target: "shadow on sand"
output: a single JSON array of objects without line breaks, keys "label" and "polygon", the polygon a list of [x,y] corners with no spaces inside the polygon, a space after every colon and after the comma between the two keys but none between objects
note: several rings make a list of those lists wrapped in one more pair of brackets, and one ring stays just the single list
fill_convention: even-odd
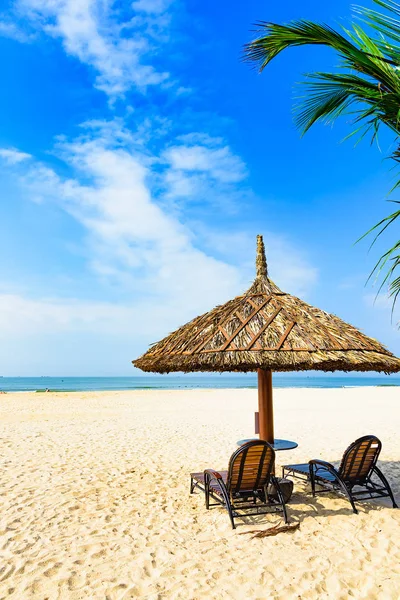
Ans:
[{"label": "shadow on sand", "polygon": [[[310,517],[331,517],[345,515],[357,517],[353,512],[350,504],[346,498],[342,494],[334,492],[329,492],[313,497],[311,493],[311,488],[310,484],[298,480],[294,480],[294,491],[291,499],[287,506],[289,522],[301,522]],[[400,506],[400,461],[379,461],[378,465],[386,476],[393,492],[396,503]],[[389,508],[393,510],[390,498],[376,499],[366,500],[355,503],[360,514],[367,514],[372,511],[380,511]],[[274,513],[270,513],[270,515],[248,516],[236,521],[237,529],[239,529],[243,526],[263,526],[272,525],[271,517]],[[335,509],[327,508],[327,504],[326,499],[333,500],[341,499],[341,506]],[[217,507],[209,510],[226,510],[221,507]]]}]

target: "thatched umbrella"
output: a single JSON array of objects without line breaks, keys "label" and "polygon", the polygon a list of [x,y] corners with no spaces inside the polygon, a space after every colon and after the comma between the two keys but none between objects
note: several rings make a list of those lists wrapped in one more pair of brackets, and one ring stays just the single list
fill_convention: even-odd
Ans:
[{"label": "thatched umbrella", "polygon": [[246,293],[194,319],[151,347],[145,354],[132,363],[141,370],[159,373],[205,371],[258,371],[259,426],[260,438],[270,442],[274,441],[272,386],[272,371],[299,371],[310,370],[333,371],[376,371],[391,373],[400,371],[400,361],[381,344],[335,316],[308,304],[296,297],[281,291],[268,276],[267,266],[262,236],[257,236],[256,279]]}]

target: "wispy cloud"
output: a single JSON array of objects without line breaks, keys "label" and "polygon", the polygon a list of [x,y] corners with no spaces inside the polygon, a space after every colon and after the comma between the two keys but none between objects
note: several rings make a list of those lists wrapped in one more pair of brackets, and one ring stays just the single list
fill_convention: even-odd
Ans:
[{"label": "wispy cloud", "polygon": [[0,36],[10,38],[23,43],[28,42],[32,40],[32,35],[29,35],[24,31],[13,21],[9,17],[5,17],[0,15]]},{"label": "wispy cloud", "polygon": [[31,155],[20,151],[13,148],[0,148],[0,158],[10,164],[16,164],[31,158]]},{"label": "wispy cloud", "polygon": [[[94,125],[82,136],[69,142],[60,143],[58,147],[61,156],[75,172],[76,178],[62,179],[51,167],[38,163],[19,172],[26,194],[37,202],[56,202],[85,227],[87,234],[87,252],[91,267],[102,277],[111,277],[158,301],[173,302],[180,296],[181,307],[188,305],[188,315],[207,306],[210,302],[223,301],[240,287],[240,273],[236,268],[207,254],[196,247],[194,234],[186,224],[167,212],[152,194],[151,186],[153,165],[157,166],[157,159],[147,152],[136,147],[134,135],[125,131],[114,124],[101,123],[95,130]],[[124,140],[124,147],[118,146],[118,140]],[[113,136],[108,135],[112,128]]]},{"label": "wispy cloud", "polygon": [[[156,341],[160,334],[160,329],[167,331],[170,324],[173,307],[159,303],[153,305],[150,314],[145,300],[136,297],[126,304],[112,302],[83,300],[74,298],[44,297],[31,297],[27,294],[7,293],[0,293],[0,330],[7,343],[0,346],[0,361],[2,374],[10,376],[24,374],[70,375],[107,374],[132,374],[131,360],[145,348],[150,341]],[[179,318],[177,306],[175,319]]]},{"label": "wispy cloud", "polygon": [[[95,86],[113,98],[119,97],[133,87],[144,93],[148,86],[161,84],[169,79],[169,72],[154,66],[156,51],[155,39],[165,42],[168,37],[168,27],[170,19],[169,2],[165,0],[146,2],[141,1],[133,3],[128,11],[122,11],[116,2],[96,0],[17,0],[14,5],[14,17],[23,17],[33,30],[42,31],[53,37],[61,39],[66,53],[77,58],[81,62],[93,68],[96,73]],[[4,35],[25,41],[16,23],[9,19],[0,24],[0,35]]]},{"label": "wispy cloud", "polygon": [[135,0],[132,4],[132,8],[138,12],[142,12],[146,14],[152,14],[156,15],[163,14],[168,7],[172,2],[172,0]]},{"label": "wispy cloud", "polygon": [[[160,156],[152,155],[132,131],[125,130],[121,121],[87,123],[83,135],[73,140],[58,142],[58,153],[75,173],[73,178],[63,179],[49,166],[37,162],[31,166],[20,163],[14,165],[24,186],[26,196],[37,202],[56,202],[86,229],[86,255],[92,271],[102,278],[114,281],[143,298],[144,308],[137,314],[138,326],[140,320],[150,318],[157,306],[163,306],[164,314],[170,317],[163,324],[168,329],[220,302],[224,302],[246,288],[253,273],[253,265],[248,269],[231,249],[238,246],[237,240],[233,246],[226,238],[223,246],[231,250],[222,256],[217,241],[221,244],[225,234],[213,234],[206,225],[195,231],[184,216],[174,216],[162,202],[162,185],[153,190],[151,183],[154,178],[168,179],[169,171],[162,170],[164,158],[176,146],[169,144],[167,151],[161,150]],[[196,175],[202,182],[205,172],[214,184],[214,202],[218,197],[218,180],[231,185],[245,176],[246,168],[239,158],[234,156],[223,139],[203,147],[197,141],[196,150],[201,157],[199,161],[174,156],[175,166],[187,168],[196,182]],[[287,283],[289,292],[295,287],[304,293],[315,282],[316,272],[298,252],[294,252],[289,243],[276,235],[269,238],[274,263],[282,269],[279,283]],[[246,234],[244,241],[248,258],[254,260],[254,239]],[[231,167],[234,172],[234,176],[219,175]],[[298,256],[296,261],[288,261],[287,256]],[[207,150],[212,153],[212,161],[206,154]]]},{"label": "wispy cloud", "polygon": [[188,204],[195,203],[203,208],[208,207],[223,207],[226,212],[235,213],[239,207],[246,203],[251,192],[246,184],[248,174],[247,167],[239,156],[233,151],[224,138],[218,137],[212,137],[206,134],[194,133],[180,136],[161,153],[161,160],[165,166],[164,178],[165,200],[169,201],[177,208],[188,208]]},{"label": "wispy cloud", "polygon": [[359,312],[364,311],[365,321],[368,325],[368,333],[380,340],[384,340],[390,350],[394,351],[398,356],[399,350],[400,307],[399,303],[393,308],[393,299],[383,291],[379,294],[373,293],[366,293],[362,298],[364,304],[360,303]]},{"label": "wispy cloud", "polygon": [[171,146],[165,151],[164,156],[172,171],[187,175],[205,173],[212,179],[218,182],[225,183],[234,183],[242,181],[247,176],[247,170],[244,163],[238,156],[234,155],[228,145],[224,144],[224,140],[220,138],[212,138],[208,136],[198,134],[189,136],[182,136],[180,144]]},{"label": "wispy cloud", "polygon": [[[367,307],[373,307],[391,314],[393,307],[393,299],[383,289],[378,293],[368,293],[364,294],[363,298],[365,303]],[[394,321],[400,319],[400,307],[397,302],[393,316]]]},{"label": "wispy cloud", "polygon": [[269,276],[284,291],[302,298],[306,299],[317,283],[319,272],[302,249],[295,246],[288,236],[270,231],[255,229],[251,232],[241,230],[233,232],[227,231],[220,231],[199,225],[199,233],[202,237],[204,245],[211,250],[222,260],[232,260],[249,278],[248,285],[254,276],[255,235],[260,232],[264,237]]},{"label": "wispy cloud", "polygon": [[[157,56],[158,45],[170,43],[170,22],[177,3],[170,0],[137,0],[122,10],[120,3],[104,0],[16,0],[13,15],[19,15],[36,31],[60,40],[66,53],[95,71],[95,87],[112,99],[120,98],[126,118],[87,120],[78,137],[59,136],[52,151],[64,164],[60,171],[55,161],[42,162],[15,148],[2,148],[0,155],[5,168],[13,169],[25,199],[41,204],[36,210],[43,210],[48,203],[71,216],[84,232],[79,251],[96,283],[113,284],[124,299],[129,293],[131,301],[88,301],[75,299],[73,283],[69,299],[31,293],[10,293],[11,286],[0,297],[0,325],[5,331],[31,334],[78,332],[95,335],[118,333],[142,340],[139,347],[132,346],[132,357],[149,342],[216,304],[226,301],[249,286],[254,273],[254,235],[242,231],[239,222],[236,231],[221,231],[213,222],[214,207],[225,212],[237,210],[254,197],[248,182],[248,168],[225,134],[213,135],[213,125],[207,122],[202,133],[192,124],[201,120],[198,114],[182,126],[176,115],[150,105],[134,110],[125,99],[129,89],[145,93],[149,86],[172,90],[176,97],[188,92],[184,82],[175,80],[172,68]],[[273,273],[279,273],[276,283],[289,292],[306,295],[316,281],[317,272],[304,255],[286,238],[274,232],[266,240]]]},{"label": "wispy cloud", "polygon": [[61,299],[53,297],[31,298],[18,294],[0,294],[0,328],[4,336],[9,334],[18,335],[81,332],[104,334],[129,334],[141,337],[151,335],[156,335],[161,320],[170,319],[169,311],[162,306],[155,308],[154,320],[145,321],[138,318],[140,312],[146,308],[141,301],[136,301],[129,304],[118,304],[107,302],[84,301],[72,298]]}]

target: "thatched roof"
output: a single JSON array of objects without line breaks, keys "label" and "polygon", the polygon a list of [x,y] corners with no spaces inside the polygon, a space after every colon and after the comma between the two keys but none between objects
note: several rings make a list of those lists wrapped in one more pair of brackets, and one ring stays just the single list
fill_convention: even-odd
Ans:
[{"label": "thatched roof", "polygon": [[145,354],[132,363],[141,370],[161,373],[177,371],[254,371],[259,367],[276,371],[320,370],[325,371],[382,371],[388,373],[400,371],[400,361],[381,344],[335,316],[308,304],[296,297],[282,291],[269,279],[262,237],[257,237],[257,278],[246,293],[194,319],[151,347]]}]

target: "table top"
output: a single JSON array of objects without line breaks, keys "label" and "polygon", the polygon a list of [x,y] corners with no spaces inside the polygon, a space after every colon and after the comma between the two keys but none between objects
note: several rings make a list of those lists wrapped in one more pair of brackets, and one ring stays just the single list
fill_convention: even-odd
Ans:
[{"label": "table top", "polygon": [[[281,439],[274,439],[274,442],[275,443],[271,444],[275,451],[279,451],[288,450],[294,449],[298,447],[297,443],[293,441]],[[236,445],[240,446],[250,441],[258,440],[258,438],[251,438],[247,439],[238,440]]]}]

